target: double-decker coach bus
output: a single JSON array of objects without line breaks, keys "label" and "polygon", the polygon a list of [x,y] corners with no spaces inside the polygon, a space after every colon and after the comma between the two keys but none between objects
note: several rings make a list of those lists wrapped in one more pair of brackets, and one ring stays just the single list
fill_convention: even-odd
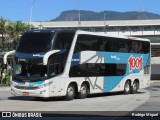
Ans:
[{"label": "double-decker coach bus", "polygon": [[147,87],[150,83],[150,41],[147,39],[136,38],[132,37],[116,36],[109,36],[104,33],[88,32],[84,31],[60,30],[30,30],[32,31],[27,31],[22,35],[19,43],[16,50],[10,52],[5,55],[4,60],[5,64],[7,61],[7,56],[10,54],[14,54],[13,67],[13,74],[11,82],[11,90],[12,94],[17,95],[31,96],[40,97],[50,97],[65,96],[66,100],[71,100],[76,97],[81,99],[86,98],[88,94],[109,92],[122,91],[126,94],[132,93],[136,93],[138,89]]}]

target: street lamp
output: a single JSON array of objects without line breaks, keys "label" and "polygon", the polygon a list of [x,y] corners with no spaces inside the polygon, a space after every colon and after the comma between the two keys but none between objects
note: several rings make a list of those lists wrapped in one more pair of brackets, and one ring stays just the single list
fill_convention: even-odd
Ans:
[{"label": "street lamp", "polygon": [[30,31],[31,29],[31,24],[32,18],[33,6],[34,6],[35,0],[33,0],[30,12]]}]

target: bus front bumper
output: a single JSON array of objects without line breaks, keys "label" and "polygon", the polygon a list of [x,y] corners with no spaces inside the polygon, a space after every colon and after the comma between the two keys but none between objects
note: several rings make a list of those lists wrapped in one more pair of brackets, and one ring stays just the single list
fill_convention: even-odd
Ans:
[{"label": "bus front bumper", "polygon": [[15,96],[26,96],[41,97],[47,97],[45,98],[49,97],[49,87],[45,86],[47,87],[32,90],[26,90],[25,88],[23,89],[18,89],[14,86],[11,85],[11,93]]}]

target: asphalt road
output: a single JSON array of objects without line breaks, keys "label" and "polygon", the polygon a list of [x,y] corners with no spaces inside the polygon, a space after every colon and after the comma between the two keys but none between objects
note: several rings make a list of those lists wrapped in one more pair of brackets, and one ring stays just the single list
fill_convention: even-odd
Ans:
[{"label": "asphalt road", "polygon": [[[14,96],[11,95],[9,89],[7,90],[0,89],[0,111],[43,111],[43,112],[47,111],[50,113],[64,114],[87,115],[96,116],[104,116],[112,114],[118,115],[125,114],[136,111],[136,112],[147,111],[160,111],[160,99],[159,101],[160,95],[160,82],[156,82],[151,84],[151,86],[145,89],[140,90],[137,94],[124,95],[121,93],[110,93],[104,94],[92,95],[85,99],[75,99],[71,101],[66,101],[62,98],[55,98],[40,100],[37,101],[34,97]],[[130,118],[125,117],[126,120],[133,120],[133,117],[128,117]],[[123,118],[122,119],[115,117],[117,118],[113,118],[117,120],[122,120]],[[108,111],[110,112],[105,112]],[[139,118],[135,119],[136,120]]]},{"label": "asphalt road", "polygon": [[154,82],[156,83],[151,83],[153,84],[149,87],[145,89],[148,90],[150,93],[150,98],[143,104],[135,109],[135,111],[160,111],[160,82]]},{"label": "asphalt road", "polygon": [[10,92],[11,91],[1,91],[0,94],[0,111],[131,111],[133,110],[144,103],[149,99],[150,95],[150,93],[146,90],[142,90],[135,94],[125,95],[121,93],[111,93],[95,95],[92,95],[85,99],[75,99],[71,101],[66,101],[62,98],[54,98],[43,100],[37,101],[34,97],[16,96],[16,97],[11,95]]}]

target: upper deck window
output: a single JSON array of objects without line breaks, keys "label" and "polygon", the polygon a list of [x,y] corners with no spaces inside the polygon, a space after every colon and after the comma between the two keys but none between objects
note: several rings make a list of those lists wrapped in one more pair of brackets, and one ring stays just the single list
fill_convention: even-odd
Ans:
[{"label": "upper deck window", "polygon": [[150,52],[150,43],[146,41],[134,40],[130,40],[122,38],[107,37],[91,35],[79,35],[77,40],[74,52],[75,53],[83,51],[99,51],[112,52],[129,53],[146,54]]},{"label": "upper deck window", "polygon": [[19,44],[18,48],[17,46],[17,50],[18,52],[31,53],[37,53],[46,52],[50,50],[51,49],[52,41],[54,34],[53,32],[34,32],[30,33],[32,32],[26,32],[28,33],[24,33],[21,38]]}]

